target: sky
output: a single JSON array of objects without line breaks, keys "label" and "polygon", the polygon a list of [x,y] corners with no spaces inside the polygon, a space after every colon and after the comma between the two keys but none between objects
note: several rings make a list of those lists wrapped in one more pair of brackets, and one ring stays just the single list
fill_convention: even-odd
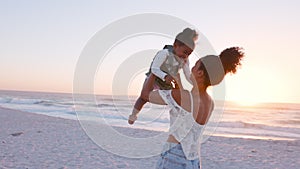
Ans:
[{"label": "sky", "polygon": [[[300,68],[298,64],[300,60],[300,55],[298,51],[300,36],[300,2],[296,0],[285,1],[273,0],[251,0],[241,1],[237,0],[219,1],[214,0],[210,1],[154,1],[93,1],[58,1],[54,0],[48,1],[29,0],[25,1],[7,0],[0,0],[0,90],[42,91],[49,92],[64,92],[71,93],[73,88],[73,79],[77,61],[83,49],[89,40],[101,29],[119,19],[137,14],[148,13],[154,13],[167,14],[184,20],[195,26],[209,41],[217,53],[228,47],[235,46],[242,46],[246,54],[242,68],[234,75],[226,77],[226,100],[238,101],[243,103],[260,102],[285,102],[300,103],[300,82],[299,78]],[[95,91],[99,94],[111,94],[112,82],[115,70],[121,65],[112,64],[110,73],[101,70],[105,65],[99,68],[95,80]],[[137,95],[141,88],[146,70],[142,70],[133,77],[128,88],[128,94]],[[172,43],[172,39],[168,38],[145,36],[143,40],[148,47],[159,49],[163,44]],[[133,46],[132,44],[140,42],[136,39],[131,39],[119,46],[122,51],[127,42],[131,44],[127,48]],[[117,51],[117,47],[109,55],[114,58],[113,54]],[[124,57],[128,57],[129,52],[124,52]],[[113,59],[106,62],[114,63]]]}]

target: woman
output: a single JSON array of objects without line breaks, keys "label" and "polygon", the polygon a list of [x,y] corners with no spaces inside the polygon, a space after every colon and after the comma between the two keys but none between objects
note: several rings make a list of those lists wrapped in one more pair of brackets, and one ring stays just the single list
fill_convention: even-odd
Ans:
[{"label": "woman", "polygon": [[203,127],[207,122],[214,108],[214,104],[212,99],[207,92],[207,88],[218,84],[222,81],[225,75],[230,72],[235,73],[238,66],[242,64],[240,62],[244,55],[241,48],[237,47],[232,47],[221,52],[220,57],[212,55],[205,56],[197,61],[191,72],[191,79],[193,83],[193,87],[191,91],[177,89],[153,91],[149,94],[149,102],[156,104],[167,104],[171,106],[170,115],[170,123],[169,136],[163,150],[163,152],[157,164],[157,169],[161,169],[200,168],[200,166],[198,150],[200,145],[199,138]]}]

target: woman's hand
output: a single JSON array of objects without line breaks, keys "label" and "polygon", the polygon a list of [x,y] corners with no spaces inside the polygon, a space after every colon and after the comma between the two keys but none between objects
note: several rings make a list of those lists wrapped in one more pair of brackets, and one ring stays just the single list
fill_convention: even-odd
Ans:
[{"label": "woman's hand", "polygon": [[181,89],[182,91],[183,87],[181,81],[180,75],[179,72],[175,78],[175,80],[176,80],[174,84],[175,84],[175,89]]},{"label": "woman's hand", "polygon": [[167,84],[171,84],[172,80],[174,83],[175,79],[170,75],[166,75],[165,77],[165,81]]}]

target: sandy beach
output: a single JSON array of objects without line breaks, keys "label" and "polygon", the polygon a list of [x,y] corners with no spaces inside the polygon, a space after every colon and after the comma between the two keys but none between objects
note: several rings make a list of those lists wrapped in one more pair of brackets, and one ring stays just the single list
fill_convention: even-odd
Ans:
[{"label": "sandy beach", "polygon": [[[97,145],[85,134],[78,121],[52,117],[3,108],[0,107],[0,168],[26,168],[30,169],[41,168],[67,168],[116,169],[120,168],[129,169],[149,169],[154,168],[158,157],[154,157],[141,159],[133,159],[121,157],[110,153],[102,149]],[[295,169],[300,167],[300,141],[270,140],[264,140],[218,137],[211,137],[206,143],[202,145],[202,168],[215,169],[225,169],[244,168],[242,169],[262,168]],[[124,128],[118,128],[126,133],[139,133],[142,137],[154,132],[140,129]]]}]

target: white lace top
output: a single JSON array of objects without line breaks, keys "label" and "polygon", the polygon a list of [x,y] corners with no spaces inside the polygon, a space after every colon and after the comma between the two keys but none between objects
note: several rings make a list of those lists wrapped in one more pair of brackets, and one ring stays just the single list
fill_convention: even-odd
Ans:
[{"label": "white lace top", "polygon": [[200,144],[199,139],[202,131],[203,125],[198,124],[193,117],[193,113],[192,115],[193,109],[193,102],[191,93],[190,92],[191,101],[191,112],[187,112],[188,111],[184,110],[181,106],[179,106],[173,98],[171,92],[171,90],[160,90],[159,93],[162,98],[165,102],[167,105],[171,106],[170,115],[170,125],[169,134],[175,137],[175,138],[181,145],[186,158],[189,160],[193,160],[197,158],[198,158],[198,152]]}]

